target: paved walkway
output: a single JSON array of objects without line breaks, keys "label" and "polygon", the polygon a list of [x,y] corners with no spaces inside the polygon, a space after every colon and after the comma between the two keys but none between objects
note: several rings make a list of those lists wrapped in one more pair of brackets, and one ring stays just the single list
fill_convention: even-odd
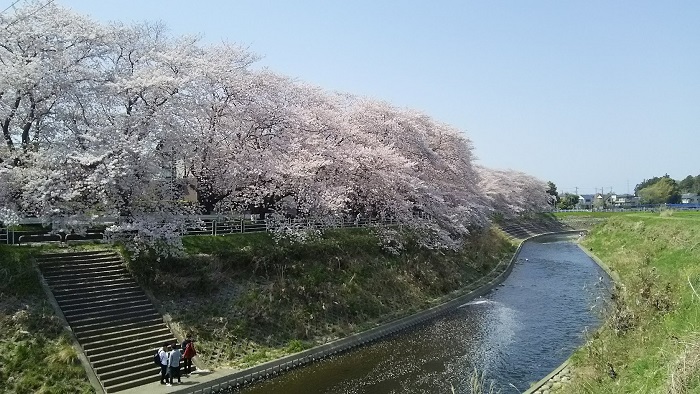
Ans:
[{"label": "paved walkway", "polygon": [[200,384],[210,382],[221,377],[229,375],[236,371],[229,369],[221,369],[216,371],[202,370],[194,372],[188,376],[183,374],[181,377],[182,384],[176,383],[169,387],[158,382],[151,383],[119,392],[121,394],[141,394],[145,393],[152,394],[160,394],[187,391],[188,392],[206,387],[199,387]]}]

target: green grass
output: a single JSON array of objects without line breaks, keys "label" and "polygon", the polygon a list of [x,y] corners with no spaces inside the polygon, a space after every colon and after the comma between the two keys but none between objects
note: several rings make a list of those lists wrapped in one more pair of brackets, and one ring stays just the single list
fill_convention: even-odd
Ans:
[{"label": "green grass", "polygon": [[42,249],[0,245],[0,392],[23,393],[89,393],[94,391],[91,386],[66,333],[59,319],[54,313],[41,288],[37,274],[30,262],[32,254],[36,253]]},{"label": "green grass", "polygon": [[376,235],[368,229],[327,230],[322,237],[305,244],[282,242],[276,244],[269,234],[242,234],[214,237],[205,236],[187,237],[183,241],[188,257],[173,259],[159,259],[146,255],[140,256],[129,263],[136,276],[156,294],[181,330],[194,333],[199,340],[200,355],[208,355],[212,363],[240,367],[274,358],[354,333],[392,319],[423,309],[480,278],[500,262],[510,257],[513,247],[495,231],[475,233],[464,248],[457,252],[439,252],[420,249],[406,236],[404,253],[396,255],[384,251]]},{"label": "green grass", "polygon": [[[607,322],[601,330],[593,335],[589,343],[574,355],[574,383],[565,389],[567,393],[700,393],[700,340],[700,299],[693,290],[700,291],[700,214],[695,212],[663,212],[659,213],[633,213],[613,216],[593,230],[584,242],[584,246],[593,252],[619,275],[621,282],[614,295]],[[615,372],[615,379],[610,377],[611,367]]]},{"label": "green grass", "polygon": [[556,212],[552,214],[557,218],[580,217],[607,218],[616,216],[625,215],[633,212],[628,212],[624,211],[622,212],[600,211],[572,211],[570,212]]}]

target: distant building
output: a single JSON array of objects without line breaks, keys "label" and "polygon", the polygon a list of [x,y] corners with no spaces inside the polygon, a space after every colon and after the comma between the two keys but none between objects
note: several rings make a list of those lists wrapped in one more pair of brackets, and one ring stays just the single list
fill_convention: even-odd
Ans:
[{"label": "distant building", "polygon": [[579,195],[579,201],[577,205],[577,209],[592,209],[593,205],[593,202],[596,196],[593,194],[581,194],[583,195]]},{"label": "distant building", "polygon": [[620,208],[631,208],[636,207],[640,205],[640,197],[635,196],[630,194],[612,194],[609,200],[613,207]]},{"label": "distant building", "polygon": [[700,196],[694,193],[685,193],[681,195],[681,204],[696,204],[700,203]]}]

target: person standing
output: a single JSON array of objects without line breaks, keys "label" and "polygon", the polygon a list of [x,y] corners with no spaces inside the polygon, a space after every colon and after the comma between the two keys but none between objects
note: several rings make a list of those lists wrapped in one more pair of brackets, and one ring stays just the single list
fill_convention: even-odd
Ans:
[{"label": "person standing", "polygon": [[160,384],[169,384],[168,379],[168,362],[169,354],[168,352],[170,347],[166,342],[160,350],[159,348],[158,354],[160,359],[161,371],[161,377]]},{"label": "person standing", "polygon": [[196,351],[194,347],[194,342],[191,334],[187,334],[186,339],[182,342],[181,349],[183,350],[183,354],[184,366],[185,374],[190,374],[192,365],[192,358],[196,355]]},{"label": "person standing", "polygon": [[181,383],[180,372],[180,361],[182,357],[179,348],[178,350],[179,346],[176,342],[172,347],[174,348],[170,351],[168,359],[168,373],[170,381],[169,385],[175,384],[173,378],[177,378],[178,383]]}]

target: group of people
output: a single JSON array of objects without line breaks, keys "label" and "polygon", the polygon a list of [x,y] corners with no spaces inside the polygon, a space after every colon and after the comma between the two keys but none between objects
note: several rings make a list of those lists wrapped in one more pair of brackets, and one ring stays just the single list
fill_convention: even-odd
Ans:
[{"label": "group of people", "polygon": [[160,362],[161,370],[161,378],[160,383],[170,386],[174,383],[174,379],[177,378],[177,383],[181,383],[180,372],[180,361],[183,360],[185,374],[190,374],[192,367],[192,359],[196,354],[196,352],[191,334],[188,334],[185,340],[180,345],[176,343],[165,343],[162,348],[159,348],[156,355]]}]

